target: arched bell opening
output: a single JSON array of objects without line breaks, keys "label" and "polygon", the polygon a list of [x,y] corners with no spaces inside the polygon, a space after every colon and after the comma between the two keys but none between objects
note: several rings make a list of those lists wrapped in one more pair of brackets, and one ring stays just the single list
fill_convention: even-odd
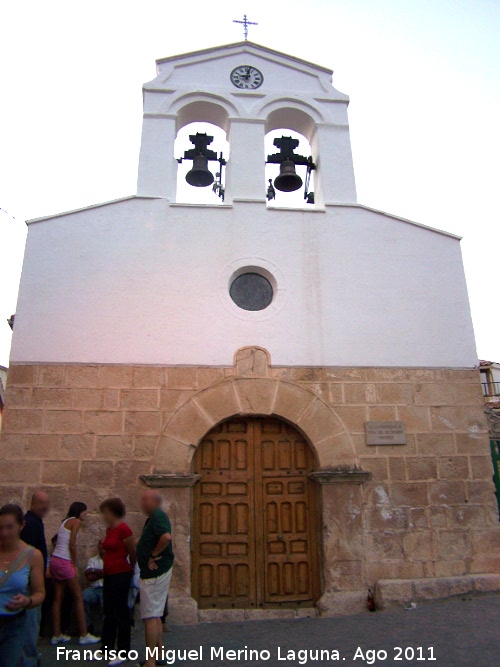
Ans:
[{"label": "arched bell opening", "polygon": [[230,110],[218,99],[202,99],[189,96],[176,101],[171,110],[176,112],[177,135],[174,145],[174,152],[178,163],[176,201],[178,203],[218,205],[224,203],[226,192],[225,166],[229,156],[228,130]]},{"label": "arched bell opening", "polygon": [[[297,100],[284,98],[264,106],[261,111],[266,116],[266,183],[269,207],[310,208],[318,207],[322,199],[321,194],[316,192],[317,180],[315,176],[318,159],[317,126],[323,120],[318,111]],[[278,139],[278,145],[274,144]]]}]

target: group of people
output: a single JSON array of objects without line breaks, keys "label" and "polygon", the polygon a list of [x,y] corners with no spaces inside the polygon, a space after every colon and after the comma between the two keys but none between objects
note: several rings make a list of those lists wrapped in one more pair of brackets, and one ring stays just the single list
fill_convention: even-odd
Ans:
[{"label": "group of people", "polygon": [[[33,494],[30,508],[25,515],[17,504],[7,504],[0,508],[0,667],[38,667],[37,645],[41,616],[41,606],[45,598],[45,579],[50,579],[53,584],[52,622],[53,632],[51,644],[55,646],[70,642],[72,638],[61,631],[61,610],[66,589],[71,595],[79,633],[78,644],[87,646],[100,643],[103,651],[116,651],[116,657],[107,664],[114,666],[127,662],[131,639],[130,601],[135,571],[139,573],[140,609],[145,628],[146,646],[150,649],[148,658],[140,664],[150,667],[155,666],[154,649],[162,650],[163,618],[169,589],[174,559],[170,520],[161,507],[163,498],[157,491],[149,490],[142,494],[141,507],[147,518],[140,538],[136,540],[131,529],[125,522],[126,507],[120,498],[110,498],[101,503],[99,510],[106,528],[105,534],[99,545],[99,560],[90,560],[84,575],[91,588],[82,591],[77,564],[77,537],[88,510],[83,502],[73,502],[53,539],[54,548],[49,558],[43,521],[50,508],[50,497],[41,490]],[[102,590],[103,625],[101,638],[89,633],[89,610],[95,585]]]}]

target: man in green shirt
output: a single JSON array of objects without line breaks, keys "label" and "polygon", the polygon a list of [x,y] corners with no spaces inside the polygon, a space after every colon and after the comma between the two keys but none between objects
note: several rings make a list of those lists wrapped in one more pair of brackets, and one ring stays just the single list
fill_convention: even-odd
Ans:
[{"label": "man in green shirt", "polygon": [[[140,571],[140,600],[141,616],[145,625],[145,641],[147,649],[146,660],[143,664],[147,667],[154,667],[161,654],[163,629],[161,619],[164,611],[169,589],[174,559],[172,547],[171,525],[167,514],[161,509],[162,497],[159,492],[152,490],[144,491],[141,501],[141,507],[144,514],[148,517],[145,523],[142,534],[137,545],[137,560]],[[154,655],[157,648],[158,654]]]}]

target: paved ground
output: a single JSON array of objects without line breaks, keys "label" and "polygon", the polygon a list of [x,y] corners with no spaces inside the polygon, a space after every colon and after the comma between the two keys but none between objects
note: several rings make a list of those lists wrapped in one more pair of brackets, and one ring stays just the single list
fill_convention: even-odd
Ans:
[{"label": "paved ground", "polygon": [[[308,619],[202,624],[195,626],[177,626],[164,636],[166,649],[199,651],[203,647],[202,659],[175,659],[176,667],[225,667],[233,665],[240,667],[294,667],[298,665],[335,667],[342,664],[348,667],[362,667],[366,665],[404,667],[412,665],[435,667],[496,667],[500,665],[500,594],[476,598],[458,599],[419,606],[416,610],[368,613],[347,617],[323,619]],[[270,660],[241,658],[232,660],[227,657],[211,656],[211,647],[223,647],[224,651],[244,649],[245,645],[250,649],[270,651]],[[83,661],[57,660],[55,648],[42,644],[43,667],[84,665]],[[296,652],[311,649],[314,655],[317,649],[340,652],[337,660],[306,657]],[[134,637],[134,648],[143,652],[142,633],[139,628]],[[278,659],[278,647],[282,648],[280,658],[286,658],[288,651],[295,651],[295,660]],[[394,647],[409,648],[406,659]],[[387,657],[382,653],[376,659],[369,650],[387,651]],[[422,651],[411,658],[411,650],[422,646]],[[78,649],[77,645],[68,645],[73,649]]]}]

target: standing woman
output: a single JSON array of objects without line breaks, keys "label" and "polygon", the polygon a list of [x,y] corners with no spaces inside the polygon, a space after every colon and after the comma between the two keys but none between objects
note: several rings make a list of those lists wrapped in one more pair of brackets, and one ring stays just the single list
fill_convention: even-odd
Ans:
[{"label": "standing woman", "polygon": [[115,644],[118,651],[118,657],[108,664],[112,666],[124,663],[127,655],[130,650],[131,634],[131,625],[128,604],[128,599],[134,567],[136,562],[136,550],[132,530],[124,521],[126,510],[124,503],[120,498],[111,498],[101,503],[99,508],[107,528],[105,537],[102,544],[104,551],[104,566],[103,601],[104,617],[102,635],[102,649],[115,650]]},{"label": "standing woman", "polygon": [[45,598],[44,579],[44,562],[41,552],[28,545],[19,538],[24,524],[24,516],[20,507],[13,504],[6,504],[0,510],[0,666],[16,665],[22,653],[26,631],[26,611],[40,606]]},{"label": "standing woman", "polygon": [[51,641],[52,645],[69,642],[72,638],[61,633],[61,609],[66,585],[73,598],[75,613],[79,630],[79,645],[97,644],[100,639],[88,633],[84,609],[82,592],[78,575],[76,545],[78,533],[87,513],[87,506],[81,502],[73,502],[70,507],[67,515],[58,530],[56,545],[50,560],[50,573],[54,586],[54,599],[52,607],[53,635]]}]

